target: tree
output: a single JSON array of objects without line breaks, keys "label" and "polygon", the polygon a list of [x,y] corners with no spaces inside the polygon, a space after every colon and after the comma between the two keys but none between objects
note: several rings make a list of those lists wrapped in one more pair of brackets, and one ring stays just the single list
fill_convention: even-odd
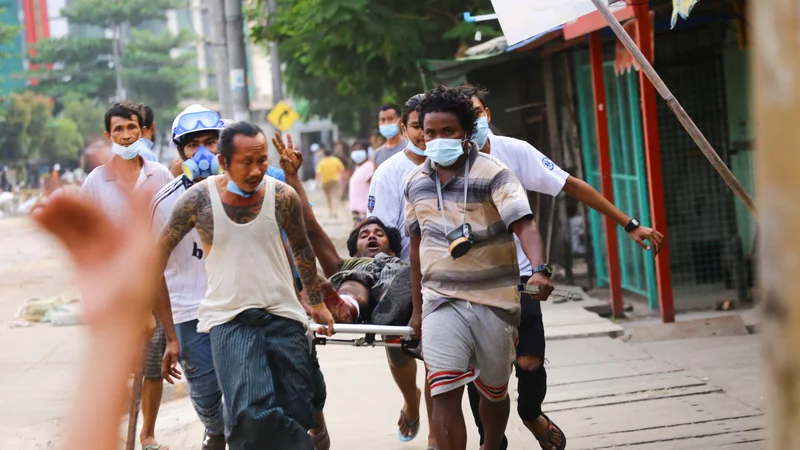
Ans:
[{"label": "tree", "polygon": [[[167,98],[177,98],[185,93],[196,74],[196,70],[187,69],[189,56],[180,57],[178,62],[169,62],[172,51],[186,45],[190,41],[186,34],[175,37],[166,32],[157,36],[135,29],[148,20],[164,20],[166,10],[185,5],[183,0],[128,0],[124,2],[113,2],[105,0],[76,0],[61,12],[72,24],[90,25],[117,30],[130,28],[130,39],[124,49],[117,47],[115,38],[84,38],[68,37],[45,40],[36,44],[37,56],[31,61],[41,67],[50,67],[31,73],[29,77],[40,79],[36,91],[59,99],[71,92],[105,103],[115,96],[116,90],[115,62],[119,53],[122,68],[122,80],[128,87],[128,99],[138,99],[157,89],[158,94],[150,95],[151,99],[162,99],[168,91]],[[143,73],[147,73],[148,83],[141,83]],[[183,77],[172,69],[181,68]]]},{"label": "tree", "polygon": [[[19,27],[0,23],[0,47],[2,47],[13,42],[14,38],[18,35],[19,31]],[[0,49],[0,59],[8,55]],[[5,14],[5,9],[0,8],[0,18]]]},{"label": "tree", "polygon": [[256,42],[276,41],[284,63],[286,84],[290,94],[309,100],[309,113],[332,118],[343,130],[367,132],[365,128],[374,128],[376,106],[383,101],[402,103],[410,96],[422,90],[418,61],[425,59],[453,58],[479,29],[487,38],[499,33],[489,25],[467,24],[463,22],[463,11],[477,13],[491,10],[490,0],[458,0],[387,2],[379,0],[280,0],[268,26],[261,0],[249,11],[256,24],[250,34]]},{"label": "tree", "polygon": [[82,97],[75,93],[66,93],[61,101],[61,108],[60,117],[72,121],[76,126],[78,132],[82,138],[82,145],[86,144],[92,139],[103,135],[104,129],[104,115],[106,107],[88,98]]},{"label": "tree", "polygon": [[56,162],[61,159],[76,159],[83,144],[83,140],[75,123],[67,118],[55,119],[52,114],[54,105],[51,98],[29,91],[14,93],[3,101],[2,107],[6,120],[0,124],[0,160],[12,164],[27,161],[37,161]]},{"label": "tree", "polygon": [[65,117],[62,117],[51,121],[48,125],[44,134],[44,143],[42,150],[41,159],[53,163],[58,162],[75,161],[79,159],[80,153],[84,145],[84,139],[81,135],[75,122]]}]

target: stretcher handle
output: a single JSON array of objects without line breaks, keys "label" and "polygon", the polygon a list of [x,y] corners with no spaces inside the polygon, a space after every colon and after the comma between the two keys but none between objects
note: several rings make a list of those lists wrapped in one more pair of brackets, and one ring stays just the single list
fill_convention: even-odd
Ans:
[{"label": "stretcher handle", "polygon": [[[405,326],[388,326],[364,324],[337,324],[334,325],[334,330],[336,334],[370,334],[396,336],[406,337],[415,335],[413,328]],[[324,328],[324,325],[316,324],[310,324],[309,327],[312,332],[317,332],[320,328]]]}]

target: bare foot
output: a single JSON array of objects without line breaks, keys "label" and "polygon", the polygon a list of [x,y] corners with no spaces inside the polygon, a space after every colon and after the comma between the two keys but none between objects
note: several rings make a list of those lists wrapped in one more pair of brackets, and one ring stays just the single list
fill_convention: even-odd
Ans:
[{"label": "bare foot", "polygon": [[[534,422],[525,421],[524,423],[537,439],[537,440],[546,438],[548,431],[548,420],[543,416],[539,416]],[[552,430],[552,434],[549,442],[539,442],[542,450],[556,450],[561,443],[562,434],[560,429],[553,423],[549,421],[549,426]]]},{"label": "bare foot", "polygon": [[402,411],[405,416],[405,421],[402,413],[398,421],[398,428],[401,435],[408,438],[415,434],[419,429],[419,421],[421,416],[420,412],[421,390],[417,388],[416,404],[411,405],[407,403],[404,404]]}]

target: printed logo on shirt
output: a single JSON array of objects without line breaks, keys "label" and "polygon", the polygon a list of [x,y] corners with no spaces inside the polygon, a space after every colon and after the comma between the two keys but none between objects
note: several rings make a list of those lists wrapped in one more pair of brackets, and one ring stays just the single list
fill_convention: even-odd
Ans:
[{"label": "printed logo on shirt", "polygon": [[545,156],[542,160],[543,165],[548,169],[551,171],[554,170],[555,165],[554,164],[551,160],[546,157]]},{"label": "printed logo on shirt", "polygon": [[199,247],[197,243],[193,242],[194,247],[193,248],[192,256],[202,260],[203,257],[203,249]]},{"label": "printed logo on shirt", "polygon": [[368,209],[370,213],[372,213],[374,209],[375,205],[375,197],[373,196],[369,196],[368,199]]}]

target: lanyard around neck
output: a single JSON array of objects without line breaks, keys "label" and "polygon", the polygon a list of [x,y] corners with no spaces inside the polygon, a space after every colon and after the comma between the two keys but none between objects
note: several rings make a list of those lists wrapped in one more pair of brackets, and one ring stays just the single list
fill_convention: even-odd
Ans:
[{"label": "lanyard around neck", "polygon": [[[465,237],[468,234],[466,220],[467,212],[466,208],[468,188],[469,164],[469,156],[468,154],[465,168],[464,179],[464,211],[462,225]],[[446,216],[445,218],[444,204],[442,192],[442,187],[438,171],[437,169],[436,177],[435,175],[439,207],[443,220],[443,224],[445,228],[445,235],[449,235]]]}]

